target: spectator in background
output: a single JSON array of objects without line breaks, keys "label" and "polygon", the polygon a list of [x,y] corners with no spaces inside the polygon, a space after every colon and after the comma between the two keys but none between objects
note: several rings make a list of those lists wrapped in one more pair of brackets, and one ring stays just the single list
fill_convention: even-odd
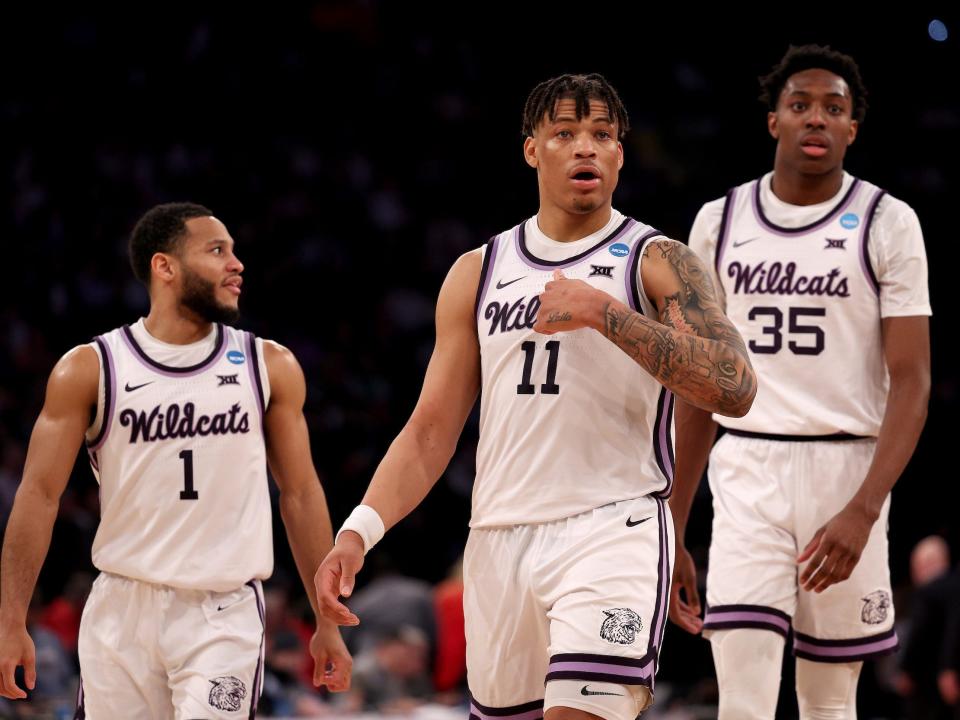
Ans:
[{"label": "spectator in background", "polygon": [[[929,536],[918,543],[912,552],[910,562],[911,578],[915,591],[911,606],[910,619],[900,663],[901,670],[895,681],[898,692],[905,698],[905,706],[909,720],[949,720],[953,715],[950,708],[941,697],[938,687],[938,676],[948,663],[945,637],[948,621],[960,602],[960,580],[956,573],[950,573],[950,553],[946,542],[940,536]],[[949,677],[945,681],[949,691]]]},{"label": "spectator in background", "polygon": [[429,671],[429,644],[426,635],[419,629],[410,625],[402,625],[378,633],[371,646],[356,655],[353,669],[352,684],[348,697],[346,709],[350,711],[374,711],[393,714],[406,714],[428,701],[433,695]]}]

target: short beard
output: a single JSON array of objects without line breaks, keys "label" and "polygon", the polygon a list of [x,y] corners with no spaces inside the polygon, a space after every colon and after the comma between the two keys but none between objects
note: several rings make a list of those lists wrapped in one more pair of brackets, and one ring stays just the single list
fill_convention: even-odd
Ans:
[{"label": "short beard", "polygon": [[240,309],[217,303],[215,296],[215,287],[213,283],[204,279],[188,268],[184,267],[182,296],[179,303],[207,322],[231,325],[236,324],[240,317]]}]

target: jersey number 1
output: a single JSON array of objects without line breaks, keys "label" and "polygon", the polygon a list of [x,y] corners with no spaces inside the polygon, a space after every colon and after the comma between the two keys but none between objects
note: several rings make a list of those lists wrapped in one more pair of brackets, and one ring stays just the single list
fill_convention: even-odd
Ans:
[{"label": "jersey number 1", "polygon": [[[532,367],[537,344],[533,341],[525,341],[520,345],[524,355],[524,363],[521,383],[517,385],[517,394],[534,395],[536,390],[535,385],[531,383]],[[547,342],[545,346],[549,354],[546,381],[540,387],[541,394],[559,394],[559,387],[556,381],[556,376],[560,344],[556,339]]]},{"label": "jersey number 1", "polygon": [[195,491],[193,481],[193,450],[184,450],[179,453],[179,457],[183,460],[184,466],[184,488],[180,493],[180,500],[194,500],[198,499],[198,493]]}]

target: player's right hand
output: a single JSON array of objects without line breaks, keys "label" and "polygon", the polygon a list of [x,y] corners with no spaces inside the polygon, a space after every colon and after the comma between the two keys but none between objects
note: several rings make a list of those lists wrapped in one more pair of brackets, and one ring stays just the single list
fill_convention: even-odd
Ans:
[{"label": "player's right hand", "polygon": [[28,689],[33,690],[36,682],[35,655],[35,645],[23,625],[15,628],[4,627],[0,626],[0,696],[12,699],[25,699],[27,696],[25,691],[16,685],[14,678],[16,667],[23,665],[25,684]]},{"label": "player's right hand", "polygon": [[[699,594],[697,586],[697,571],[692,557],[683,544],[679,543],[676,546],[676,555],[671,592],[669,614],[670,619],[681,628],[693,634],[699,634],[703,627],[703,621],[700,616],[701,608]],[[686,600],[679,594],[683,588]]]},{"label": "player's right hand", "polygon": [[352,594],[355,582],[355,577],[363,565],[363,542],[359,535],[351,530],[342,533],[336,544],[320,565],[315,575],[315,583],[319,608],[323,617],[339,625],[349,625],[354,626],[359,624],[359,618],[338,600],[340,596],[347,598]]}]

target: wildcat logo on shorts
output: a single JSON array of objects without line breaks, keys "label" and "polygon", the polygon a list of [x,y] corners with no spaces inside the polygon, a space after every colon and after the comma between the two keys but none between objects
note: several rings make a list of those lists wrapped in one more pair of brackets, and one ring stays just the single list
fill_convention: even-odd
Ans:
[{"label": "wildcat logo on shorts", "polygon": [[603,613],[606,617],[601,626],[600,635],[602,639],[615,644],[627,645],[635,642],[637,633],[641,631],[643,627],[642,620],[635,612],[627,608],[616,608],[609,610],[604,610]]},{"label": "wildcat logo on shorts", "polygon": [[869,594],[863,598],[864,604],[861,614],[861,621],[867,624],[878,624],[882,623],[887,619],[889,610],[892,604],[890,594],[884,590],[878,590]]},{"label": "wildcat logo on shorts", "polygon": [[243,682],[234,676],[220,676],[208,681],[213,685],[210,691],[208,701],[211,706],[217,709],[225,711],[238,711],[241,707],[241,701],[247,696],[247,691]]}]

